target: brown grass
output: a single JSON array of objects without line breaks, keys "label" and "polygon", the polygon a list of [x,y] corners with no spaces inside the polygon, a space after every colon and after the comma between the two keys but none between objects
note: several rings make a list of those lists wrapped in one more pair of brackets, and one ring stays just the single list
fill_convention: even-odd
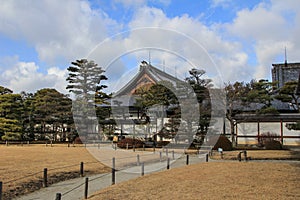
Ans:
[{"label": "brown grass", "polygon": [[[250,159],[255,160],[300,160],[300,151],[280,150],[247,150],[247,157],[250,157]],[[237,160],[237,156],[241,151],[224,151],[223,155],[223,159],[228,160]],[[213,159],[217,159],[218,160],[222,158],[218,152],[214,152],[211,158]],[[242,158],[243,160],[244,158],[244,154],[241,154]]]},{"label": "brown grass", "polygon": [[102,190],[92,196],[90,200],[104,199],[108,200],[129,199],[133,200],[146,199],[273,199],[300,199],[300,180],[299,176],[300,172],[300,165],[296,164],[261,162],[211,162],[209,163],[202,163],[179,168],[172,169],[168,171],[160,172],[149,175],[125,182],[120,183]]},{"label": "brown grass", "polygon": [[80,163],[84,161],[84,169],[85,173],[91,174],[108,172],[109,168],[98,162],[95,158],[91,156],[85,148],[77,145],[77,147],[67,147],[67,145],[60,145],[56,144],[52,147],[43,145],[30,145],[18,146],[14,145],[6,146],[0,146],[1,157],[0,168],[0,179],[3,183],[3,187],[4,199],[12,198],[12,197],[37,190],[42,186],[42,181],[44,167],[48,169],[49,184],[72,178],[79,177]]},{"label": "brown grass", "polygon": [[[156,173],[118,184],[100,191],[101,192],[90,199],[191,199],[300,199],[299,177],[300,171],[299,164],[276,163],[238,162],[216,162],[204,163],[171,170],[160,173]],[[80,162],[84,162],[85,174],[91,174],[109,172],[109,168],[100,163],[82,146],[70,147],[55,144],[53,147],[42,145],[30,145],[18,146],[14,145],[6,146],[0,146],[0,153],[1,157],[0,168],[0,179],[3,183],[3,189],[4,195],[3,199],[7,199],[39,189],[42,184],[43,169],[48,167],[49,184],[80,176],[79,175]],[[253,158],[262,159],[270,158],[275,159],[288,159],[292,158],[298,160],[300,157],[299,153],[288,151],[247,151],[249,156]],[[239,151],[224,152],[224,158],[229,160],[235,158]],[[215,159],[219,158],[218,153],[214,153]]]}]

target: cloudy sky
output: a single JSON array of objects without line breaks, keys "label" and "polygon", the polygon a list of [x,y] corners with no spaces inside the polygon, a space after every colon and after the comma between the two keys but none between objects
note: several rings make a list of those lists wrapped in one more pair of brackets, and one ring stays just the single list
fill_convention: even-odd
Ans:
[{"label": "cloudy sky", "polygon": [[68,0],[64,1],[56,0],[26,0],[22,1],[12,0],[1,0],[0,17],[0,85],[12,89],[16,94],[22,91],[34,92],[42,88],[55,88],[59,91],[65,93],[67,68],[73,60],[84,58],[93,59],[106,70],[106,74],[110,80],[107,84],[113,86],[117,81],[120,86],[124,81],[128,80],[129,74],[134,74],[141,60],[145,60],[175,76],[182,77],[186,76],[187,70],[193,67],[205,69],[208,77],[219,83],[223,82],[248,81],[262,78],[271,80],[270,72],[272,63],[284,62],[284,52],[286,47],[288,62],[300,62],[300,3],[296,0],[254,0],[250,1],[238,0],[128,0]]}]

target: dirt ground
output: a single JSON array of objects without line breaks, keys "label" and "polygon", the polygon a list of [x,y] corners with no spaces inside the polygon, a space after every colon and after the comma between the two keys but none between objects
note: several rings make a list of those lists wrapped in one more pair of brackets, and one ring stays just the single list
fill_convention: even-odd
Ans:
[{"label": "dirt ground", "polygon": [[108,172],[109,168],[100,163],[92,156],[89,153],[85,148],[78,145],[75,147],[70,147],[68,148],[66,144],[62,145],[55,144],[52,147],[43,145],[27,145],[21,146],[11,145],[7,146],[3,145],[0,146],[0,154],[1,158],[0,167],[0,179],[3,183],[3,199],[9,199],[13,197],[37,190],[42,187],[42,184],[44,168],[47,168],[48,172],[48,183],[50,184],[61,181],[77,177],[79,177],[80,163],[84,162],[84,170],[85,174],[92,174]]},{"label": "dirt ground", "polygon": [[133,200],[148,199],[223,199],[300,199],[300,164],[295,164],[272,162],[257,162],[253,161],[247,162],[228,162],[211,162],[192,165],[180,168],[176,168],[166,171],[148,175],[114,185],[100,191],[89,198],[91,200],[98,200],[103,199],[110,200],[129,199]]}]

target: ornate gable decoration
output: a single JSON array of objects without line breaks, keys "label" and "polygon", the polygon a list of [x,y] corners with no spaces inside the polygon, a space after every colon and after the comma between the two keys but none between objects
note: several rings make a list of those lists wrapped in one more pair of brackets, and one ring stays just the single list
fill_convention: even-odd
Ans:
[{"label": "ornate gable decoration", "polygon": [[142,61],[140,67],[139,72],[122,88],[117,92],[116,92],[115,96],[130,95],[134,94],[137,89],[141,87],[147,87],[157,83],[161,81],[166,81],[175,82],[182,81],[178,79],[165,72],[158,69],[149,64],[145,61]]},{"label": "ornate gable decoration", "polygon": [[156,84],[156,81],[152,79],[149,75],[145,74],[137,81],[136,86],[130,93],[130,94],[134,94],[137,89],[141,87],[149,87],[149,89],[152,85]]}]

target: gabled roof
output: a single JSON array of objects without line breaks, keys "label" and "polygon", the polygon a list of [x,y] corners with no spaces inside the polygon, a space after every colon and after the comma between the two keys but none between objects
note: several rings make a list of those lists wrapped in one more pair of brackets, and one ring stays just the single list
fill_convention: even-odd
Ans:
[{"label": "gabled roof", "polygon": [[177,82],[182,82],[182,80],[180,80],[175,77],[174,77],[167,73],[156,68],[150,64],[149,65],[146,61],[142,61],[140,67],[139,72],[123,87],[117,92],[116,91],[115,96],[130,95],[134,93],[136,89],[142,86],[150,84],[155,84],[161,81],[168,81],[174,84]]}]

